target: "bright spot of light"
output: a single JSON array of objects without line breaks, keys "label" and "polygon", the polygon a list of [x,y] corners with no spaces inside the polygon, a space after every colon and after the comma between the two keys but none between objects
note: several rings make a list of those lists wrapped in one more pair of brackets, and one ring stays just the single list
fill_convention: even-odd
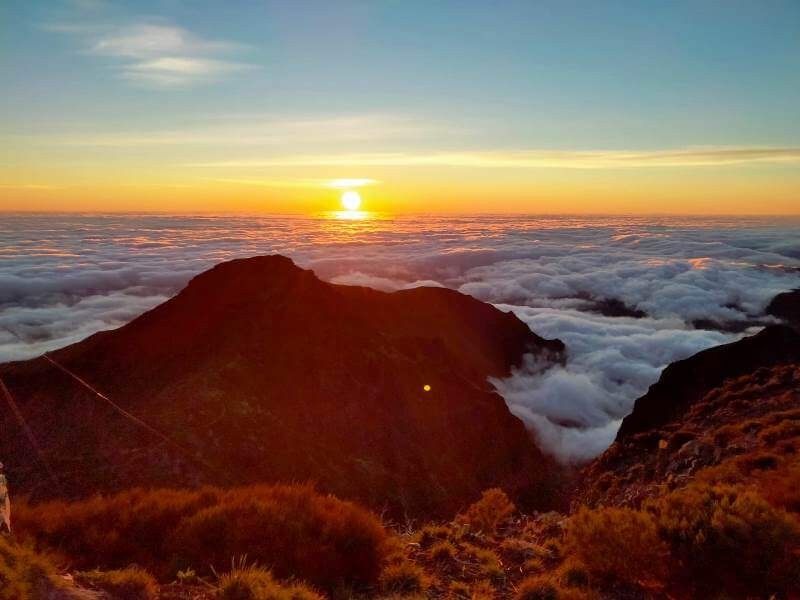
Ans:
[{"label": "bright spot of light", "polygon": [[344,192],[341,196],[341,203],[344,208],[349,211],[356,211],[360,208],[362,200],[360,195],[357,191],[353,190],[349,190]]},{"label": "bright spot of light", "polygon": [[426,393],[427,392],[431,391],[432,388],[431,387],[429,384],[425,384],[423,387],[423,389]]}]

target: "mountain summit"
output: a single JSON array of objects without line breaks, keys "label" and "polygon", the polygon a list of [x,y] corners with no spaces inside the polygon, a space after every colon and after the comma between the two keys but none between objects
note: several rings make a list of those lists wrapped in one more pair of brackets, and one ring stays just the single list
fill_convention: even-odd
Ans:
[{"label": "mountain summit", "polygon": [[[518,318],[456,291],[442,288],[419,288],[387,293],[365,288],[328,284],[283,256],[262,256],[223,263],[195,277],[178,295],[119,329],[96,334],[46,357],[0,365],[0,374],[22,411],[46,460],[36,462],[30,439],[9,412],[0,414],[0,447],[16,487],[37,496],[75,496],[136,486],[174,486],[282,481],[313,481],[323,490],[402,512],[436,514],[457,510],[487,487],[500,485],[541,506],[548,502],[553,468],[486,379],[506,375],[526,352],[560,355],[564,344],[536,336]],[[84,387],[66,369],[171,440],[169,444]],[[42,462],[49,463],[57,481],[47,475]]]}]

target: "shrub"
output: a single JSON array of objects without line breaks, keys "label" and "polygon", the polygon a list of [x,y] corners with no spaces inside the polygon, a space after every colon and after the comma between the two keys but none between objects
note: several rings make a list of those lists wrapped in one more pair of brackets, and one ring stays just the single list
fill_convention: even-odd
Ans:
[{"label": "shrub", "polygon": [[381,574],[379,580],[380,589],[385,593],[418,594],[424,593],[430,585],[430,580],[421,567],[409,561],[404,561],[399,563],[388,565]]},{"label": "shrub", "polygon": [[538,574],[543,572],[547,569],[544,561],[539,557],[535,557],[526,560],[523,564],[521,568],[524,573]]},{"label": "shrub", "polygon": [[780,462],[780,458],[775,454],[768,452],[760,452],[742,456],[736,459],[736,464],[741,472],[748,475],[757,470],[772,470],[777,468]]},{"label": "shrub", "polygon": [[130,491],[106,498],[98,497],[75,503],[54,502],[31,507],[22,506],[16,513],[18,530],[34,538],[38,544],[57,548],[66,554],[77,568],[118,569],[135,562],[162,579],[172,579],[178,570],[193,566],[208,575],[211,567],[225,570],[233,556],[247,554],[260,563],[268,565],[279,578],[299,577],[328,590],[340,585],[359,586],[376,581],[388,547],[386,531],[374,514],[354,504],[318,494],[309,486],[260,485],[229,489]]},{"label": "shrub", "polygon": [[512,537],[504,539],[501,543],[499,549],[504,558],[511,562],[521,563],[532,558],[540,558],[546,555],[547,551],[537,544],[521,539]]},{"label": "shrub", "polygon": [[466,544],[464,548],[467,555],[475,564],[478,577],[496,581],[500,580],[506,575],[501,562],[497,554],[488,548],[483,548],[470,544]]},{"label": "shrub", "polygon": [[675,556],[699,590],[717,593],[721,590],[734,594],[765,596],[800,590],[800,525],[796,519],[783,510],[775,508],[754,492],[731,486],[702,484],[697,483],[675,491],[648,503],[647,508],[655,515],[661,535],[668,541]]},{"label": "shrub", "polygon": [[29,548],[12,543],[8,538],[0,536],[0,600],[38,600],[42,598],[69,598],[73,597],[66,585],[58,576],[55,568],[49,559]]},{"label": "shrub", "polygon": [[559,600],[559,592],[558,588],[552,580],[545,576],[535,576],[524,579],[519,585],[515,596],[515,600]]},{"label": "shrub", "polygon": [[470,600],[493,600],[496,596],[494,588],[490,581],[483,580],[477,582],[473,585],[469,596]]},{"label": "shrub", "polygon": [[219,581],[219,596],[221,600],[323,600],[322,596],[303,584],[297,583],[282,585],[275,581],[271,573],[256,566],[242,566],[232,568],[230,572],[223,575]]},{"label": "shrub", "polygon": [[448,539],[451,533],[450,527],[443,525],[437,525],[426,525],[418,532],[418,542],[422,549],[426,549],[433,545],[435,542]]},{"label": "shrub", "polygon": [[465,599],[470,599],[472,595],[472,591],[470,585],[465,582],[456,580],[451,582],[448,589],[449,591],[449,595],[456,598]]},{"label": "shrub", "polygon": [[457,551],[454,545],[448,541],[440,541],[433,545],[430,550],[429,553],[431,560],[438,563],[451,563],[455,558],[457,554]]},{"label": "shrub", "polygon": [[491,535],[496,533],[498,527],[509,519],[509,518],[517,509],[505,493],[499,487],[483,491],[482,498],[473,504],[463,513],[456,517],[456,522],[467,524],[474,530]]},{"label": "shrub", "polygon": [[210,564],[218,569],[229,562],[231,557],[245,554],[260,563],[269,565],[273,573],[280,578],[298,577],[330,590],[342,585],[362,585],[374,582],[380,572],[385,552],[386,532],[375,516],[351,503],[319,495],[306,487],[275,486],[261,488],[252,496],[237,495],[223,500],[220,504],[202,510],[183,521],[173,537],[172,545],[179,561],[188,564]]},{"label": "shrub", "polygon": [[165,542],[184,518],[220,501],[222,491],[211,489],[188,491],[167,490],[147,491],[134,489],[109,497],[96,496],[80,502],[68,503],[58,501],[45,503],[30,507],[18,502],[15,508],[15,516],[18,533],[32,537],[40,545],[56,548],[69,557],[73,565],[79,569],[119,569],[133,563],[143,567],[160,578],[166,578],[174,574],[167,559],[168,553]]},{"label": "shrub", "polygon": [[585,565],[588,572],[604,580],[634,583],[660,580],[664,575],[664,561],[668,553],[666,545],[658,537],[655,519],[649,514],[625,508],[600,508],[593,510],[583,508],[568,521],[565,542],[567,552]]},{"label": "shrub", "polygon": [[183,585],[196,585],[202,581],[197,575],[194,569],[188,568],[184,570],[179,570],[176,575],[177,582]]},{"label": "shrub", "polygon": [[493,600],[496,596],[495,590],[491,583],[487,581],[479,581],[473,584],[462,581],[452,581],[449,586],[447,598],[463,600]]},{"label": "shrub", "polygon": [[761,430],[758,435],[760,439],[768,443],[773,444],[780,440],[800,437],[800,421],[796,420],[786,420]]},{"label": "shrub", "polygon": [[584,589],[588,587],[589,583],[589,575],[585,566],[580,562],[573,560],[569,560],[560,567],[560,578],[563,585],[568,588],[577,588]]},{"label": "shrub", "polygon": [[74,574],[75,581],[81,585],[105,592],[116,600],[154,600],[157,595],[157,585],[155,579],[145,571],[134,567],[126,569],[107,571],[78,572]]}]

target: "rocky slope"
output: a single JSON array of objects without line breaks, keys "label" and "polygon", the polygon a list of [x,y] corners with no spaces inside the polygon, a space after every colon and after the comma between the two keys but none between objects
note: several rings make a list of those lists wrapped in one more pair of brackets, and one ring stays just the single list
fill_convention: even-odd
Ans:
[{"label": "rocky slope", "polygon": [[732,461],[746,469],[749,461],[756,465],[763,459],[766,468],[776,462],[763,456],[794,451],[782,444],[786,440],[796,440],[800,433],[800,333],[786,326],[769,326],[754,336],[704,351],[669,366],[645,395],[637,400],[633,412],[624,420],[615,442],[606,452],[587,468],[585,494],[577,500],[592,503],[637,503],[653,494],[685,484],[700,470]]},{"label": "rocky slope", "polygon": [[366,288],[330,285],[280,255],[225,262],[194,278],[180,294],[123,327],[99,334],[51,354],[53,359],[174,442],[170,444],[114,409],[44,357],[0,366],[0,375],[16,400],[56,477],[49,477],[16,419],[7,411],[0,412],[0,450],[17,492],[31,492],[36,497],[72,497],[138,485],[170,487],[206,483],[231,485],[260,481],[315,481],[320,489],[400,513],[435,515],[455,511],[488,487],[500,484],[526,503],[545,505],[551,500],[555,468],[531,441],[521,422],[510,414],[501,397],[492,391],[486,377],[504,375],[527,352],[545,353],[557,359],[564,345],[538,337],[513,315],[448,289],[426,287],[386,294]]}]

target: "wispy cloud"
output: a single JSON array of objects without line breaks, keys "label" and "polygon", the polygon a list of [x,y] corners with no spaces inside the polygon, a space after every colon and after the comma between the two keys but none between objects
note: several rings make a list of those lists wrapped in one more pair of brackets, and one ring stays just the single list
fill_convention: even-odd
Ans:
[{"label": "wispy cloud", "polygon": [[378,180],[366,178],[342,179],[331,180],[323,179],[291,179],[239,178],[205,178],[205,181],[221,183],[262,187],[281,188],[319,188],[348,189],[378,184]]},{"label": "wispy cloud", "polygon": [[194,56],[199,55],[211,55],[236,49],[237,45],[226,42],[207,40],[195,35],[180,27],[156,24],[137,24],[116,29],[102,36],[93,43],[90,51],[96,54],[121,57],[140,58],[156,57],[168,55]]},{"label": "wispy cloud", "polygon": [[36,184],[32,183],[16,184],[11,183],[9,184],[4,183],[0,183],[0,189],[21,190],[44,191],[61,189],[60,186],[45,184]]},{"label": "wispy cloud", "polygon": [[183,28],[158,22],[160,23],[137,23],[119,26],[85,23],[53,23],[45,25],[46,30],[83,37],[86,54],[114,59],[121,78],[135,83],[158,87],[181,87],[215,80],[234,72],[254,68],[254,65],[223,58],[242,49],[241,45],[227,41],[206,39]]},{"label": "wispy cloud", "polygon": [[310,155],[196,163],[192,163],[186,166],[220,168],[247,168],[297,166],[413,166],[496,168],[563,168],[596,169],[639,167],[692,167],[733,165],[755,163],[800,163],[800,148],[790,147],[698,147],[669,150],[639,151],[557,151],[547,150],[410,153],[389,153]]},{"label": "wispy cloud", "polygon": [[163,57],[136,63],[125,68],[122,76],[131,81],[160,86],[181,86],[220,77],[230,73],[248,69],[252,67],[246,64],[203,58],[169,57]]},{"label": "wispy cloud", "polygon": [[[84,133],[73,135],[49,135],[41,140],[48,144],[79,146],[115,147],[133,147],[196,145],[230,145],[235,146],[309,144],[359,142],[371,140],[390,140],[413,139],[432,134],[441,134],[446,128],[436,124],[405,116],[381,114],[279,117],[263,115],[222,115],[187,129],[148,131],[128,131],[104,133]],[[211,71],[219,67],[216,61],[197,61],[176,63],[171,60],[159,59],[144,63],[130,69],[133,75],[172,77],[179,69],[187,73]]]},{"label": "wispy cloud", "polygon": [[359,178],[355,179],[337,179],[327,183],[327,187],[338,189],[348,189],[362,187],[377,184],[378,180],[367,178]]}]

